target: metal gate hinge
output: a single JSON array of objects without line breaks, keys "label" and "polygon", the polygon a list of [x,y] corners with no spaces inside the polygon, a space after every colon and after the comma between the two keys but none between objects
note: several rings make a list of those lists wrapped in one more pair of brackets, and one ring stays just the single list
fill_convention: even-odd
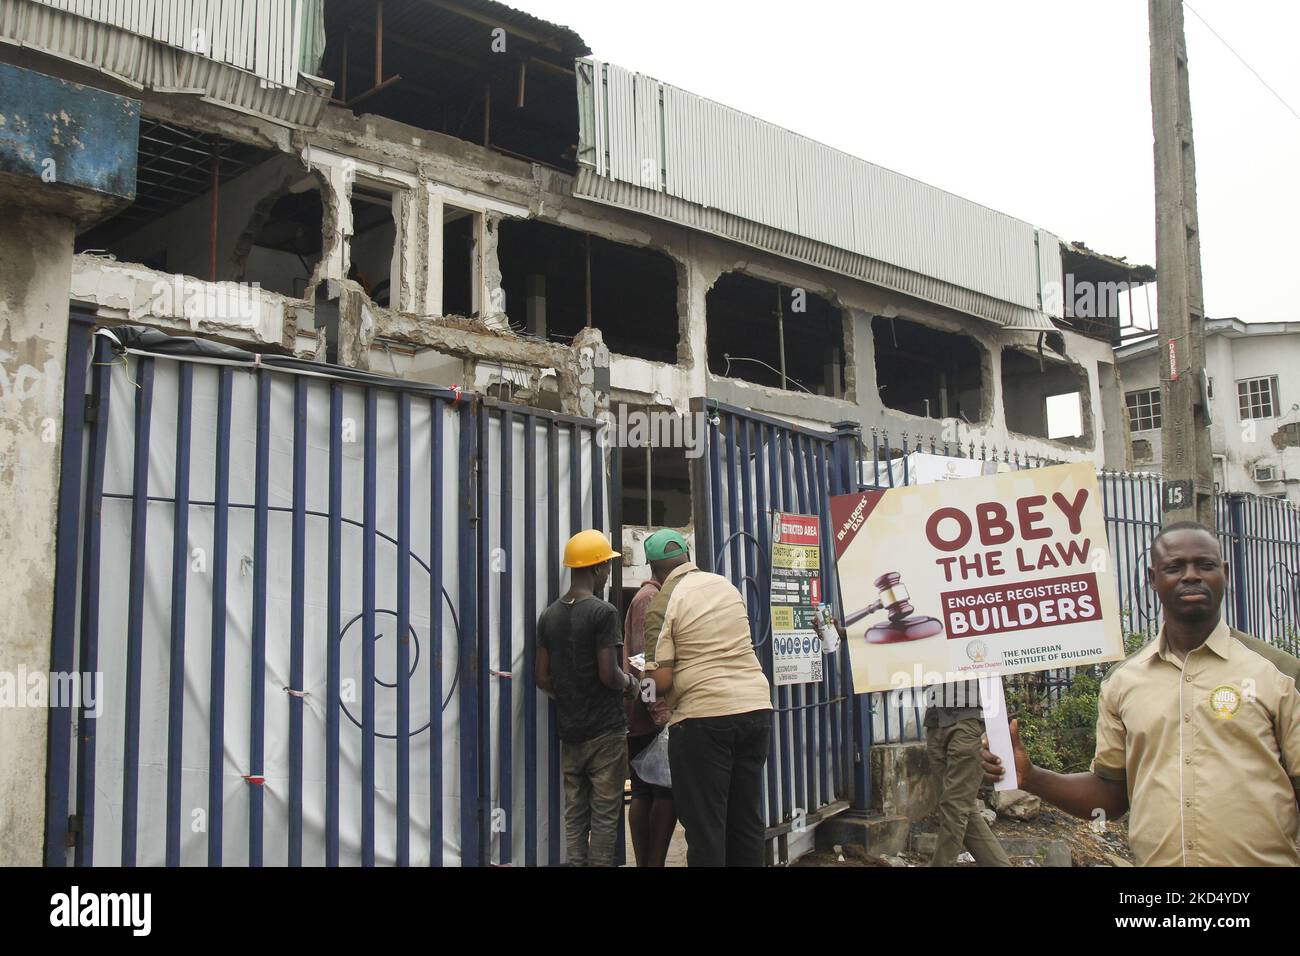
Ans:
[{"label": "metal gate hinge", "polygon": [[69,815],[66,833],[64,842],[66,848],[73,848],[77,845],[81,831],[81,820],[78,814]]},{"label": "metal gate hinge", "polygon": [[92,394],[87,394],[84,398],[84,410],[83,419],[86,424],[93,424],[97,422],[98,406],[98,397]]}]

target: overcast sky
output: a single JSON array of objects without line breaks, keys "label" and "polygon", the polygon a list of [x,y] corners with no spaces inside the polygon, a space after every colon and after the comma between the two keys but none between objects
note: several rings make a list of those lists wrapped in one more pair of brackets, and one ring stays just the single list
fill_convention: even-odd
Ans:
[{"label": "overcast sky", "polygon": [[[596,56],[729,105],[867,159],[1129,261],[1155,264],[1147,4],[1141,0],[865,0],[768,3],[724,0],[508,0],[512,5],[577,30]],[[1207,314],[1257,321],[1300,320],[1300,303],[1284,278],[1297,275],[1295,226],[1300,220],[1300,122],[1190,12],[1186,13]],[[1290,0],[1196,0],[1191,6],[1296,109],[1300,111],[1300,4]]]}]

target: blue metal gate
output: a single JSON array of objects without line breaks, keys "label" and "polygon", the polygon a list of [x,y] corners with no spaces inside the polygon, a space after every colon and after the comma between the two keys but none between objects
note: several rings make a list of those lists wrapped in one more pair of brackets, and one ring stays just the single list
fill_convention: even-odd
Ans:
[{"label": "blue metal gate", "polygon": [[537,612],[560,592],[559,549],[581,527],[611,527],[596,422],[489,403],[437,387],[204,345],[177,354],[174,341],[125,350],[75,315],[69,342],[52,671],[103,675],[97,700],[50,707],[46,851],[47,864],[279,865],[557,863],[562,859],[558,754],[553,709],[532,685],[531,646]]},{"label": "blue metal gate", "polygon": [[[746,410],[695,399],[691,411],[708,417],[706,452],[698,461],[693,475],[697,564],[728,577],[745,596],[756,652],[770,681],[773,675],[770,609],[771,515],[779,511],[821,516],[822,593],[838,607],[838,587],[833,572],[829,496],[839,492],[845,471],[835,433],[810,430]],[[853,791],[855,758],[860,765],[864,755],[856,751],[850,669],[843,652],[828,656],[820,683],[773,687],[773,725],[764,796],[770,860],[785,862],[790,832],[798,832],[847,805]]]}]

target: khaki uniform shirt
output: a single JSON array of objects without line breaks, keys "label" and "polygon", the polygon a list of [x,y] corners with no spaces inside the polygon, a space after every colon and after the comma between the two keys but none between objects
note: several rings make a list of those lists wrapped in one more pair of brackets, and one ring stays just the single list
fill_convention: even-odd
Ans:
[{"label": "khaki uniform shirt", "polygon": [[673,687],[667,699],[672,711],[670,726],[684,719],[724,716],[771,709],[771,688],[754,651],[744,601],[739,591],[724,577],[700,570],[689,561],[673,569],[647,611],[645,621],[645,654],[647,671],[660,667],[673,667]]},{"label": "khaki uniform shirt", "polygon": [[1102,684],[1098,707],[1097,744],[1092,771],[1105,779],[1126,782],[1130,809],[1129,840],[1139,866],[1294,866],[1300,864],[1296,843],[1300,822],[1296,797],[1300,784],[1300,696],[1296,682],[1300,662],[1283,651],[1229,628],[1222,620],[1203,644],[1180,661],[1166,646],[1163,627],[1157,639],[1113,669]]}]

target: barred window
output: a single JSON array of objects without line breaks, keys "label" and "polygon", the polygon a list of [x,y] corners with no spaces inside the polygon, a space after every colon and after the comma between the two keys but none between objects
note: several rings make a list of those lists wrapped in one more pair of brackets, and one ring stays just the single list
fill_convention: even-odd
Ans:
[{"label": "barred window", "polygon": [[1159,388],[1134,391],[1126,393],[1126,402],[1128,410],[1131,430],[1136,432],[1161,428],[1161,392]]},{"label": "barred window", "polygon": [[1278,380],[1276,376],[1257,378],[1237,381],[1240,420],[1246,420],[1273,418],[1278,414]]}]

